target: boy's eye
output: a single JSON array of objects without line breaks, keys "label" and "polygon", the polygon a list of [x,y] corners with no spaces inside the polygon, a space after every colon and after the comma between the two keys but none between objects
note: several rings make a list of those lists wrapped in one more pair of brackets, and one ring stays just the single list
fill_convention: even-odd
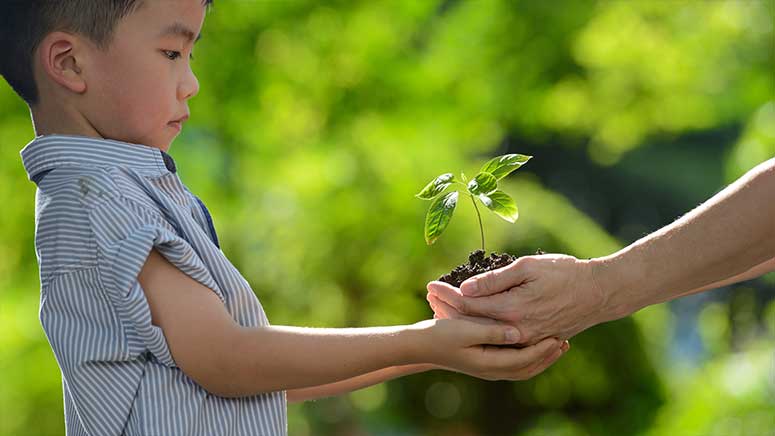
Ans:
[{"label": "boy's eye", "polygon": [[[162,51],[167,58],[171,60],[175,60],[181,57],[181,53],[178,51],[162,50]],[[189,57],[192,61],[194,58],[193,51],[189,56]]]},{"label": "boy's eye", "polygon": [[179,58],[181,56],[180,52],[176,51],[166,50],[162,50],[162,51],[167,58],[171,60],[175,60]]}]

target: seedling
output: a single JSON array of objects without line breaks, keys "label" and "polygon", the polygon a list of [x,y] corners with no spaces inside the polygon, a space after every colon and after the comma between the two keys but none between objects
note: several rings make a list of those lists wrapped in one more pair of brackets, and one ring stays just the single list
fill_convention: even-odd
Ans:
[{"label": "seedling", "polygon": [[[518,218],[518,208],[513,198],[504,192],[498,189],[498,181],[526,163],[532,156],[517,154],[508,154],[493,158],[484,165],[473,179],[468,180],[462,172],[460,181],[451,173],[444,173],[433,180],[415,197],[431,201],[425,220],[424,234],[427,245],[431,245],[437,240],[448,226],[458,202],[461,193],[470,197],[478,218],[481,240],[481,249],[485,253],[485,240],[481,216],[477,204],[477,200],[488,209],[508,222],[514,223]],[[454,189],[443,194],[451,185]]]}]

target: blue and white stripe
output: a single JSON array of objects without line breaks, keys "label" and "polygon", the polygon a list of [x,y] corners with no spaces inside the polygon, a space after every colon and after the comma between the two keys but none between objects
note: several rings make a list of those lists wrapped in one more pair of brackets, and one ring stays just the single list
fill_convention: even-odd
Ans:
[{"label": "blue and white stripe", "polygon": [[269,325],[263,309],[246,280],[221,252],[212,221],[205,205],[182,184],[170,156],[156,148],[110,140],[61,135],[38,136],[20,152],[29,178],[39,186],[36,194],[35,239],[41,282],[40,320],[62,372],[67,435],[283,435],[287,433],[286,403],[284,391],[234,399],[212,396],[176,367],[161,329],[152,324],[149,306],[136,277],[153,247],[178,268],[216,293],[237,322],[244,326]]}]

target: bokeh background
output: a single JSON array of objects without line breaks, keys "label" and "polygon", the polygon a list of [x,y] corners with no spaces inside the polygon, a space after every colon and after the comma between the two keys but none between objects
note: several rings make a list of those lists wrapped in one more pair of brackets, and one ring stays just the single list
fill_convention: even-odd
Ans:
[{"label": "bokeh background", "polygon": [[[434,246],[426,247],[421,233],[427,204],[412,196],[430,180],[443,172],[475,172],[489,157],[508,152],[534,155],[534,160],[505,180],[505,190],[516,198],[522,218],[513,226],[488,213],[484,218],[488,248],[523,255],[540,249],[586,257],[606,255],[679,217],[752,167],[775,155],[775,0],[538,1],[516,0],[241,1],[219,0],[208,17],[193,63],[201,84],[201,94],[191,102],[192,119],[171,149],[183,179],[209,205],[226,254],[250,281],[274,324],[340,327],[410,323],[430,317],[423,285],[461,262],[480,243],[475,214],[462,201],[448,230]],[[520,383],[487,382],[439,371],[416,375],[336,398],[289,406],[290,435],[772,435],[775,423],[775,278],[770,276],[643,310],[631,317],[594,328],[574,338],[572,351],[542,376]],[[35,186],[26,179],[18,152],[34,136],[27,109],[4,82],[0,84],[0,412],[0,435],[63,435],[62,379],[38,321],[39,286],[33,239]]]}]

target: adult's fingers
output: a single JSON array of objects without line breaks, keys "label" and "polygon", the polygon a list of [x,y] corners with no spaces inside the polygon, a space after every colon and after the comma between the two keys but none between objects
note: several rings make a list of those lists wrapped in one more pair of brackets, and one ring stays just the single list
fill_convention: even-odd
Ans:
[{"label": "adult's fingers", "polygon": [[520,285],[526,280],[527,276],[525,269],[526,261],[522,258],[504,267],[474,276],[466,280],[461,284],[460,289],[462,295],[472,297],[480,297],[499,293]]},{"label": "adult's fingers", "polygon": [[499,319],[498,315],[500,311],[508,301],[509,296],[505,294],[499,294],[490,296],[474,298],[461,295],[457,289],[446,283],[435,281],[428,284],[427,288],[430,293],[454,308],[462,314]]},{"label": "adult's fingers", "polygon": [[515,379],[523,380],[534,377],[540,374],[555,363],[559,358],[563,356],[567,350],[561,347],[555,350],[548,356],[542,360],[534,363],[526,368],[518,371],[514,376]]},{"label": "adult's fingers", "polygon": [[499,322],[490,318],[480,317],[475,317],[464,315],[459,312],[453,307],[441,300],[433,294],[428,294],[428,299],[434,311],[440,318],[453,319],[461,319],[473,322],[476,322],[484,324],[499,324]]}]

